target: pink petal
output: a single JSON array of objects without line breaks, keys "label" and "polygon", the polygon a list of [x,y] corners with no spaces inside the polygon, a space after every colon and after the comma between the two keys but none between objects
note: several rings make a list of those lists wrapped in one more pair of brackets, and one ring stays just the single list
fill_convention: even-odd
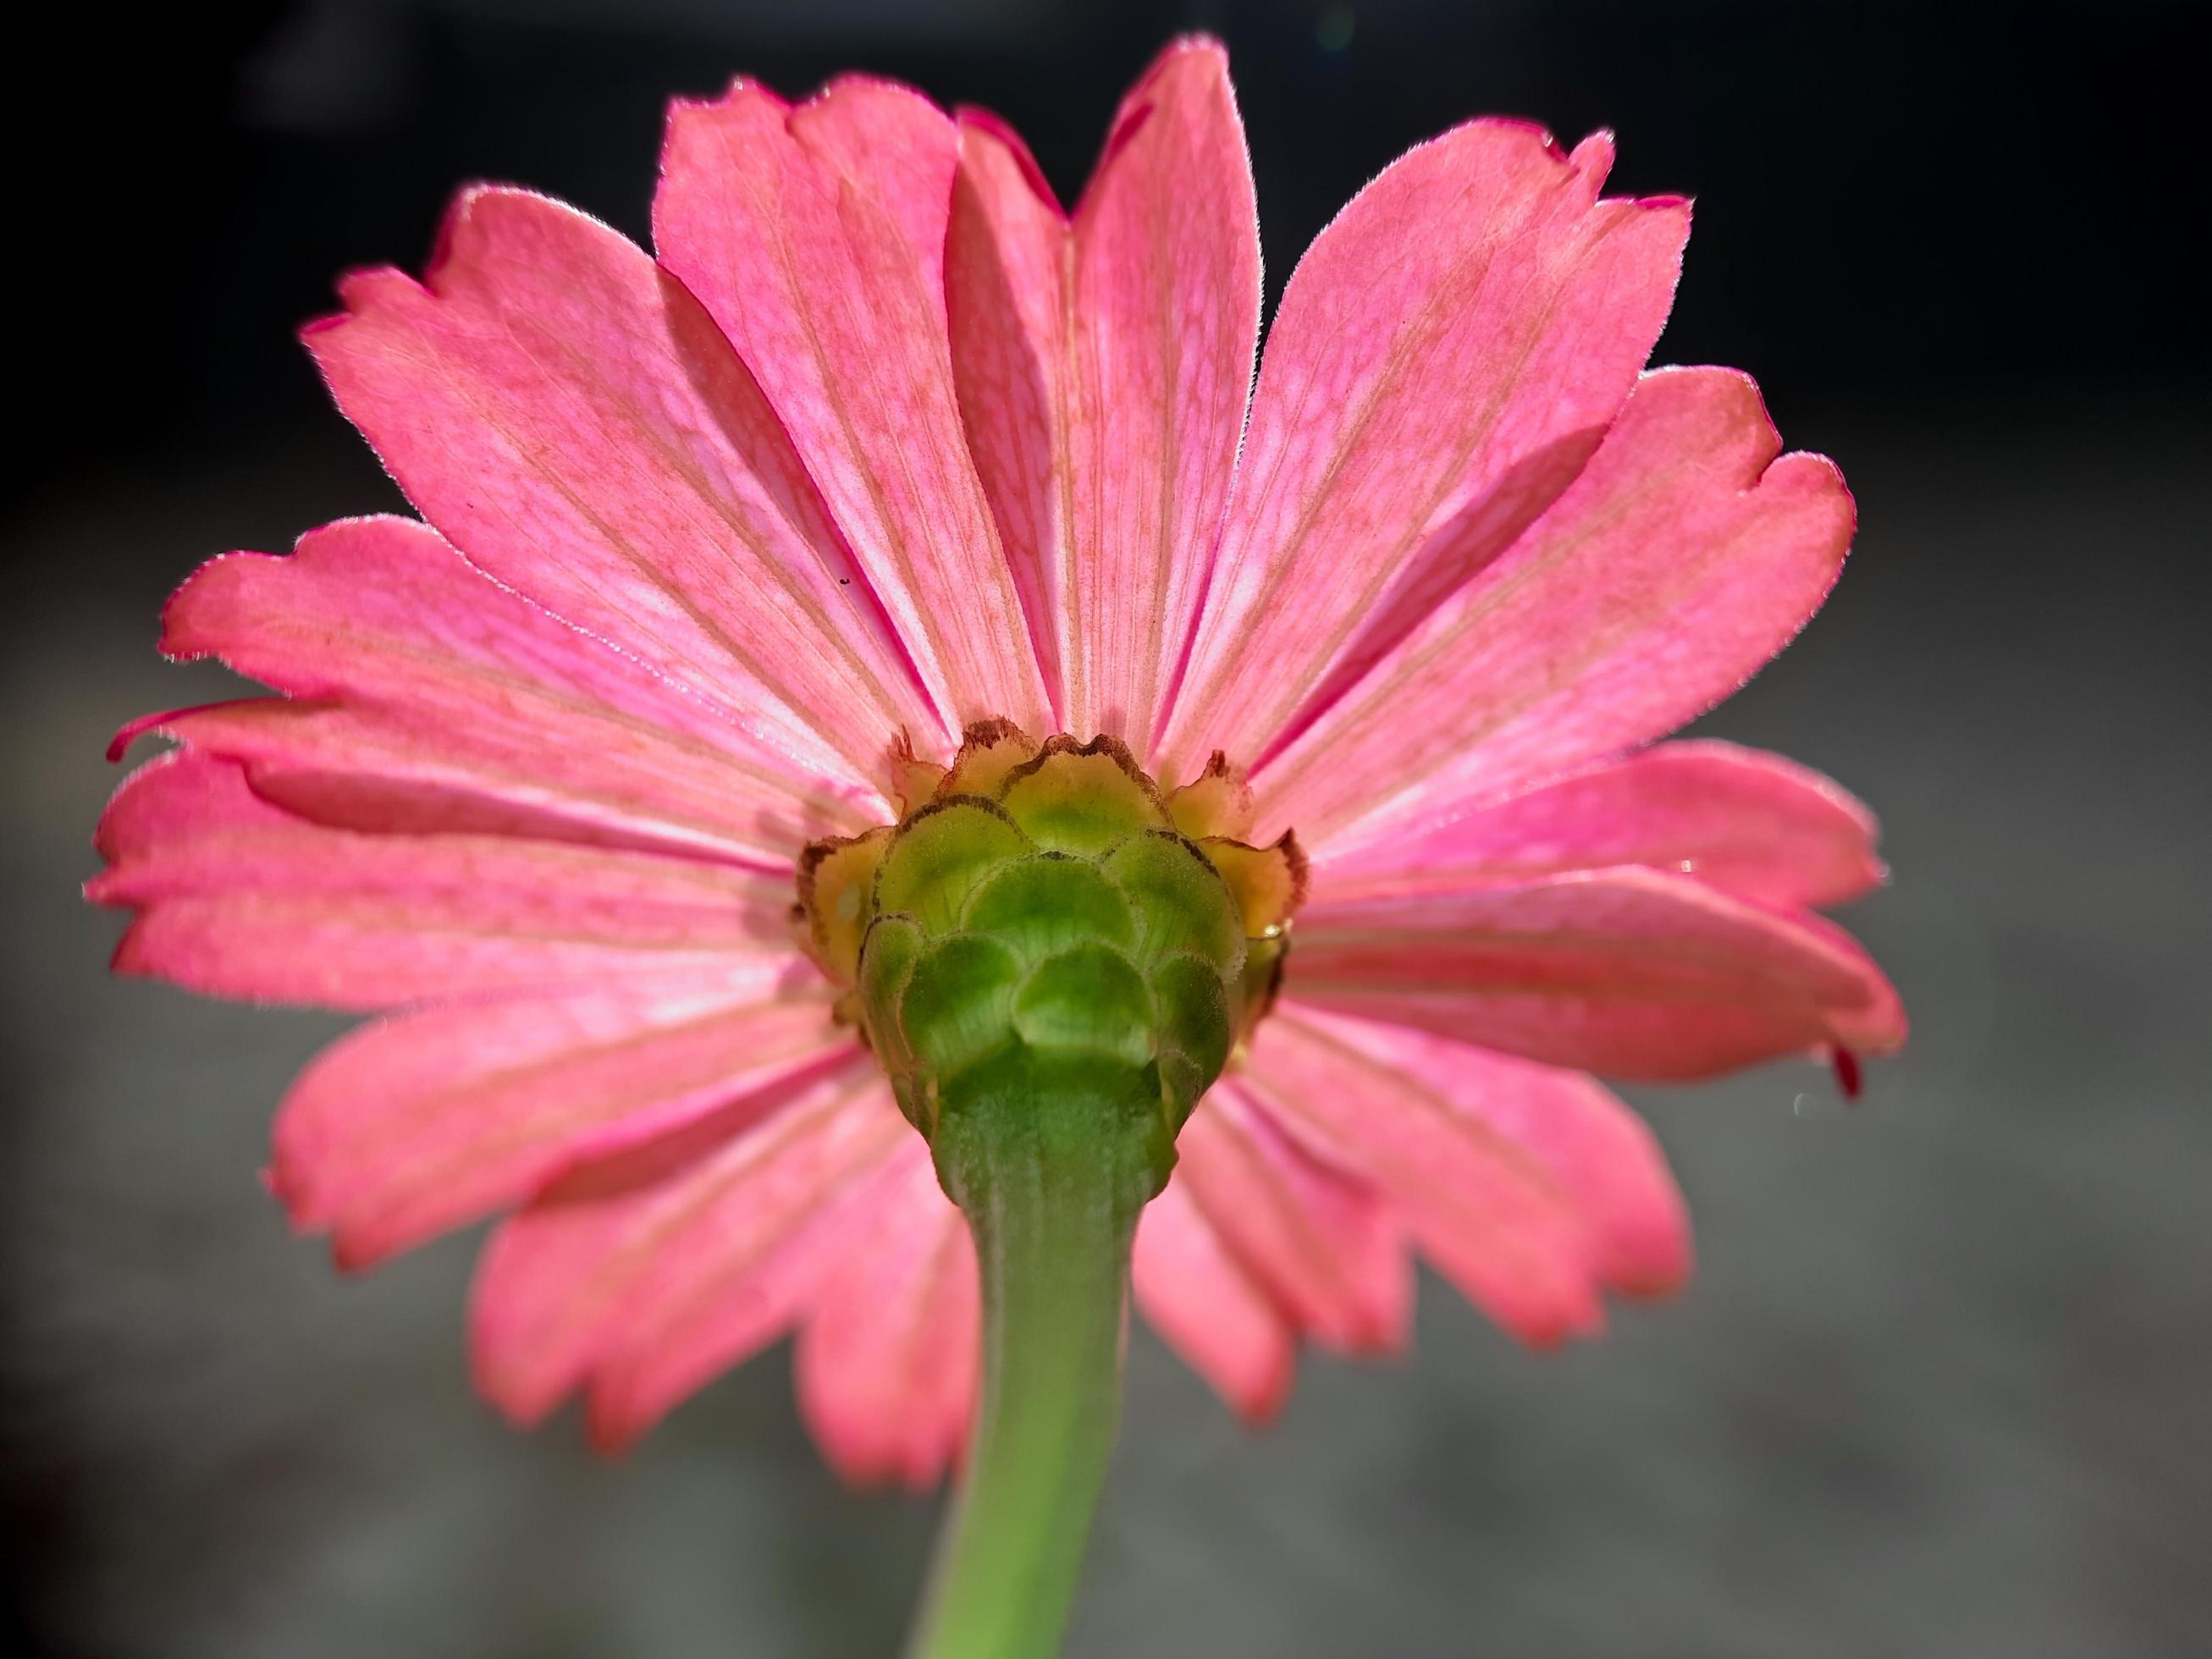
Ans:
[{"label": "pink petal", "polygon": [[739,81],[718,103],[678,101],[672,108],[653,224],[661,260],[701,300],[758,378],[830,507],[940,710],[957,721],[1003,716],[1036,732],[1053,729],[1049,706],[1021,604],[961,431],[947,339],[942,271],[957,139],[952,122],[915,92],[882,82],[846,78],[795,109],[757,86]]},{"label": "pink petal", "polygon": [[1142,1212],[1133,1254],[1133,1288],[1136,1304],[1169,1346],[1249,1423],[1264,1423],[1278,1414],[1295,1378],[1295,1336],[1285,1314],[1236,1260],[1182,1182],[1173,1181]]},{"label": "pink petal", "polygon": [[744,1101],[760,1088],[854,1051],[850,1036],[832,1024],[823,995],[784,989],[796,958],[734,957],[714,975],[632,980],[524,998],[457,1002],[369,1024],[325,1050],[288,1093],[276,1121],[273,1184],[301,1229],[333,1232],[335,1250],[346,1266],[366,1266],[465,1221],[520,1200],[556,1171],[587,1154],[663,1132],[727,1105],[742,1118]]},{"label": "pink petal", "polygon": [[1815,917],[1767,912],[1690,878],[1631,866],[1443,892],[1310,906],[1299,915],[1288,985],[1300,1000],[1426,1030],[1547,1063],[1644,1080],[1694,1080],[1826,1043],[1880,1054],[1900,1046],[1905,1025],[1894,991],[1850,938]]},{"label": "pink petal", "polygon": [[1566,156],[1537,128],[1486,119],[1465,125],[1403,155],[1356,198],[1316,240],[1291,277],[1268,342],[1237,483],[1186,676],[1162,748],[1171,775],[1188,775],[1217,747],[1248,765],[1258,761],[1322,685],[1346,684],[1503,549],[1571,481],[1632,387],[1668,313],[1689,220],[1686,203],[1598,198],[1613,149],[1601,134]]},{"label": "pink petal", "polygon": [[1429,1253],[1478,1299],[1520,1309],[1534,1280],[1555,1279],[1535,1307],[1556,1298],[1559,1310],[1520,1328],[1540,1336],[1577,1327],[1594,1314],[1577,1281],[1637,1295],[1665,1293],[1687,1278],[1692,1259],[1686,1206],[1649,1128],[1618,1099],[1586,1076],[1489,1053],[1459,1042],[1285,1003],[1254,1048],[1253,1085],[1300,1125],[1365,1170],[1405,1212]]},{"label": "pink petal", "polygon": [[1874,852],[1878,826],[1868,809],[1831,781],[1781,757],[1711,740],[1664,743],[1501,801],[1429,823],[1403,823],[1386,814],[1372,842],[1334,841],[1311,867],[1310,903],[1457,891],[1483,883],[1630,864],[1690,873],[1729,893],[1778,908],[1828,907],[1855,898],[1881,882],[1885,867]]},{"label": "pink petal", "polygon": [[696,301],[631,243],[574,210],[521,191],[482,186],[462,194],[447,219],[435,262],[421,284],[392,269],[355,275],[341,288],[347,313],[311,327],[307,340],[337,398],[424,514],[483,569],[576,626],[611,641],[690,689],[756,744],[819,770],[872,778],[899,727],[933,732],[937,721],[762,391]]},{"label": "pink petal", "polygon": [[308,533],[289,557],[231,554],[202,566],[165,611],[163,650],[181,659],[214,657],[301,700],[300,704],[225,704],[157,722],[201,744],[253,759],[258,780],[314,815],[365,828],[473,827],[634,845],[677,847],[782,864],[809,838],[855,832],[883,814],[881,797],[839,766],[840,784],[763,749],[699,696],[647,665],[563,623],[471,567],[436,532],[413,520],[386,517],[345,520]]},{"label": "pink petal", "polygon": [[161,977],[210,994],[368,1010],[454,994],[560,985],[688,969],[711,981],[746,954],[789,958],[789,878],[723,865],[501,836],[366,835],[320,827],[258,798],[235,763],[190,750],[156,761],[129,779],[103,817],[96,843],[111,866],[88,885],[88,897],[138,910],[115,956],[118,971]]},{"label": "pink petal", "polygon": [[822,1285],[795,1346],[795,1376],[802,1412],[832,1464],[855,1482],[895,1481],[919,1490],[934,1483],[962,1451],[975,1406],[981,1330],[977,1268],[967,1221],[941,1191],[925,1142],[913,1135],[893,1156],[902,1170],[873,1215],[855,1224],[842,1264]]},{"label": "pink petal", "polygon": [[1018,139],[990,117],[964,114],[945,272],[954,363],[971,448],[1058,689],[1064,730],[1115,734],[1144,749],[1155,730],[1198,600],[1229,488],[1253,367],[1260,309],[1260,257],[1250,165],[1221,46],[1190,39],[1170,46],[1121,103],[1095,176],[1072,222],[1062,215]]},{"label": "pink petal", "polygon": [[1188,1192],[1229,1250],[1297,1325],[1328,1346],[1354,1352],[1390,1352],[1403,1346],[1410,1330],[1413,1281],[1397,1225],[1375,1192],[1361,1180],[1319,1161],[1284,1133],[1231,1078],[1214,1087],[1178,1136],[1175,1182]]},{"label": "pink petal", "polygon": [[1290,1133],[1338,1165],[1359,1171],[1385,1194],[1427,1256],[1444,1276],[1508,1331],[1532,1344],[1548,1346],[1601,1328],[1602,1251],[1592,1221],[1539,1155],[1459,1104],[1459,1097],[1407,1076],[1285,1003],[1261,1030],[1239,1085]]},{"label": "pink petal", "polygon": [[1290,823],[1317,850],[1352,820],[1380,811],[1408,823],[1469,808],[1597,757],[1664,734],[1735,690],[1800,629],[1832,586],[1852,532],[1853,505],[1832,464],[1809,454],[1776,457],[1781,446],[1751,380],[1729,370],[1666,370],[1645,376],[1583,475],[1505,554],[1465,586],[1255,777],[1263,837]]},{"label": "pink petal", "polygon": [[472,1307],[472,1353],[479,1389],[514,1419],[534,1422],[579,1384],[589,1384],[593,1439],[610,1449],[628,1443],[689,1394],[782,1334],[802,1313],[817,1287],[908,1169],[895,1154],[914,1139],[871,1060],[863,1056],[772,1089],[667,1137],[574,1169],[496,1231],[480,1263]]}]

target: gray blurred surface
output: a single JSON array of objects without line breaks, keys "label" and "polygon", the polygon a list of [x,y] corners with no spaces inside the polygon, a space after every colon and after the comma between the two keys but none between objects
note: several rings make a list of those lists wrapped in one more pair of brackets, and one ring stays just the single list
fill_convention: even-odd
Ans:
[{"label": "gray blurred surface", "polygon": [[[1778,1068],[1717,1088],[1643,1095],[1698,1220],[1702,1270],[1677,1304],[1622,1311],[1609,1340],[1547,1360],[1517,1352],[1437,1285],[1425,1288],[1415,1353],[1398,1366],[1310,1360],[1282,1424],[1251,1437],[1147,1336],[1135,1342],[1128,1418],[1072,1651],[1078,1655],[1999,1656],[2019,1659],[2212,1654],[2212,1115],[2206,1112],[2208,879],[2202,425],[2076,408],[1916,416],[1790,434],[1838,453],[1862,500],[1863,534],[1836,599],[1803,641],[1707,728],[1796,753],[1864,793],[1882,811],[1897,883],[1847,917],[1893,971],[1917,1022],[1913,1046],[1846,1112],[1810,1067]],[[58,1650],[127,1659],[865,1655],[890,1651],[925,1566],[933,1505],[840,1490],[798,1427],[781,1349],[711,1389],[623,1463],[595,1461],[569,1421],[518,1437],[471,1397],[462,1356],[467,1237],[349,1282],[286,1230],[255,1182],[270,1110],[288,1077],[339,1022],[222,1006],[103,975],[115,919],[79,905],[109,731],[137,711],[222,692],[218,672],[161,666],[149,647],[162,593],[199,556],[380,504],[312,452],[210,455],[70,480],[10,521],[4,683],[6,1190],[0,1196],[0,1409],[15,1534]]]}]

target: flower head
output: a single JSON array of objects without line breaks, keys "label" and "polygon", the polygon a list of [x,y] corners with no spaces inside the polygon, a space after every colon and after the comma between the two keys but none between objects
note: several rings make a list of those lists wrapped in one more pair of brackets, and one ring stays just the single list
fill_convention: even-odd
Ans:
[{"label": "flower head", "polygon": [[296,1220],[364,1267],[462,1222],[499,1213],[471,1315],[481,1386],[523,1421],[582,1389],[599,1437],[625,1442],[717,1372],[792,1330],[806,1417],[846,1472],[926,1482],[958,1450],[975,1381],[976,1272],[926,1143],[946,1093],[1006,1046],[1106,1068],[1159,1123],[1176,1173],[1143,1215],[1133,1271],[1139,1307],[1243,1413],[1276,1409],[1300,1338],[1369,1352],[1406,1340],[1412,1251],[1530,1342],[1593,1332],[1604,1294],[1666,1291],[1688,1270],[1683,1205],[1647,1131],[1590,1076],[1685,1080],[1797,1052],[1886,1053],[1905,1032],[1896,996],[1855,944],[1812,914],[1879,880],[1869,815],[1828,781],[1767,754],[1664,737],[1755,672],[1822,602],[1850,539],[1852,504],[1832,465],[1781,448],[1750,380],[1723,368],[1644,369],[1675,286],[1688,204],[1601,197],[1610,138],[1563,149],[1522,122],[1470,121],[1395,161],[1323,231],[1289,281],[1254,384],[1261,292],[1252,180],[1221,50],[1179,41],[1131,91],[1072,213],[1000,122],[857,77],[793,106],[752,82],[672,110],[650,255],[574,210],[518,189],[475,187],[456,202],[427,274],[358,273],[305,338],[336,397],[422,515],[333,523],[285,556],[227,555],[191,577],[167,611],[164,649],[223,660],[276,694],[147,718],[179,746],[128,780],[103,821],[94,897],[135,909],[117,966],[222,994],[378,1012],[301,1076],[280,1110],[272,1182]]}]

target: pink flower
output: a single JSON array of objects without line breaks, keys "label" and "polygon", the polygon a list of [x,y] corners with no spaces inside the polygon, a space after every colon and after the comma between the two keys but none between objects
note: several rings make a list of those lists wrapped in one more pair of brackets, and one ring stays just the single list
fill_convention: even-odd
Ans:
[{"label": "pink flower", "polygon": [[672,111],[650,256],[570,207],[507,187],[464,192],[423,280],[368,270],[305,337],[337,399],[423,515],[331,524],[286,556],[230,554],[195,573],[167,610],[164,650],[225,661],[277,694],[147,718],[180,746],[128,780],[102,823],[94,898],[134,909],[116,966],[227,996],[380,1012],[297,1081],[277,1121],[274,1188],[356,1268],[477,1218],[507,1212],[483,1260],[471,1320],[482,1389],[524,1422],[582,1389],[597,1437],[627,1442],[708,1379],[789,1331],[807,1420],[848,1474],[930,1481],[960,1447],[975,1388],[976,1291],[968,1233],[821,971],[791,943],[794,859],[809,842],[896,819],[895,749],[942,764],[972,720],[1118,738],[1166,786],[1204,773],[1262,842],[1293,829],[1312,862],[1280,1002],[1182,1132],[1178,1171],[1139,1229],[1134,1296],[1164,1337],[1249,1418],[1277,1409],[1301,1338],[1362,1352],[1406,1342],[1414,1249],[1513,1334],[1541,1345],[1597,1329],[1603,1292],[1664,1293],[1690,1266],[1683,1203],[1647,1130],[1586,1072],[1638,1081],[1700,1079],[1783,1054],[1891,1051],[1905,1030],[1896,995],[1854,943],[1813,914],[1877,882],[1872,817],[1833,784],[1769,754],[1661,738],[1741,685],[1821,604],[1851,538],[1852,503],[1832,464],[1781,448],[1750,380],[1717,368],[1643,371],[1676,284],[1688,204],[1601,198],[1610,138],[1564,150],[1525,123],[1474,120],[1401,156],[1326,228],[1291,276],[1253,387],[1261,292],[1252,181],[1221,49],[1176,43],[1131,92],[1072,216],[1001,123],[858,77],[793,107],[753,83]]}]

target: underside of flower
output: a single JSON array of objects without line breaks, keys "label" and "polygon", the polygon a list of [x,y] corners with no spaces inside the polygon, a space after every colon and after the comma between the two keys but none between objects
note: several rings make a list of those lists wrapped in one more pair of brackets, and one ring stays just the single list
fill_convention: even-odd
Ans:
[{"label": "underside of flower", "polygon": [[1172,1167],[1175,1133],[1267,1009],[1279,983],[1306,870],[1292,833],[1261,848],[1236,838],[1249,827],[1249,794],[1221,757],[1188,786],[1163,793],[1117,738],[1054,736],[1039,743],[1004,720],[972,724],[949,769],[906,758],[900,769],[906,814],[899,823],[813,844],[800,862],[796,921],[811,957],[844,991],[839,1012],[865,1033],[910,1122],[936,1146],[943,1122],[972,1099],[1019,1091],[1039,1096],[1073,1080],[1143,1128],[1157,1188]]},{"label": "underside of flower", "polygon": [[1249,150],[1218,43],[1175,42],[1121,105],[1091,183],[1066,208],[1003,122],[860,76],[794,105],[751,80],[672,107],[648,252],[571,207],[508,186],[464,191],[424,272],[357,271],[304,337],[334,396],[418,513],[325,525],[287,554],[216,557],[167,607],[162,647],[264,682],[271,694],[135,720],[180,745],[129,779],[102,819],[94,899],[133,910],[115,965],[219,995],[377,1014],[301,1075],[278,1115],[270,1188],[353,1269],[495,1216],[471,1307],[473,1371],[486,1396],[525,1424],[580,1394],[600,1444],[628,1444],[709,1380],[788,1334],[801,1411],[842,1474],[926,1486],[958,1463],[962,1510],[920,1658],[1024,1659],[1051,1650],[1112,1439],[1132,1309],[1251,1422],[1283,1407],[1304,1344],[1371,1356],[1409,1342],[1416,1257],[1532,1346],[1597,1334],[1609,1298],[1664,1295],[1692,1270],[1687,1211],[1656,1139],[1599,1079],[1678,1084],[1790,1055],[1834,1055],[1842,1086],[1906,1036],[1894,988],[1822,915],[1882,881],[1874,816],[1832,781],[1774,755],[1669,734],[1744,684],[1819,608],[1845,556],[1855,515],[1836,467],[1784,447],[1749,378],[1720,368],[1644,368],[1680,276],[1687,202],[1604,195],[1610,137],[1565,147],[1523,120],[1468,120],[1393,162],[1328,224],[1282,287],[1266,332]]}]

